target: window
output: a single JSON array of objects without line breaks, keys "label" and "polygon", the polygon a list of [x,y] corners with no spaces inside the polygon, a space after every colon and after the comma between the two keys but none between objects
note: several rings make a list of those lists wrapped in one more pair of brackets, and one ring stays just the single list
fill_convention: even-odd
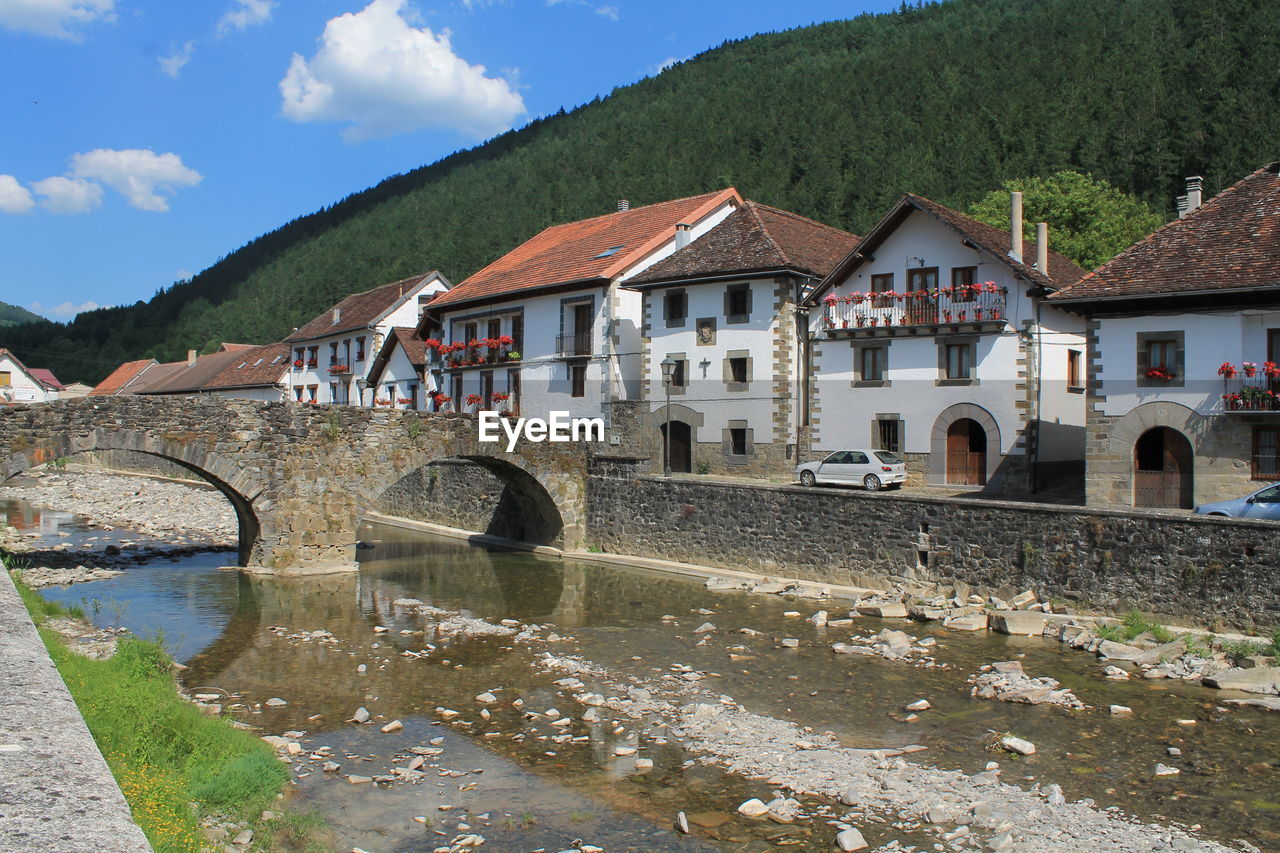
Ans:
[{"label": "window", "polygon": [[887,350],[883,347],[864,347],[857,350],[858,359],[857,368],[858,373],[857,377],[859,381],[868,382],[883,382],[887,356]]},{"label": "window", "polygon": [[418,409],[418,393],[419,385],[416,383],[409,383],[407,396],[411,401],[408,408],[414,409]]},{"label": "window", "polygon": [[523,352],[523,319],[522,315],[518,315],[511,318],[511,336],[513,340],[512,348],[514,352]]},{"label": "window", "polygon": [[483,407],[487,409],[491,408],[493,391],[493,375],[492,371],[486,371],[481,373],[481,393],[483,400]]},{"label": "window", "polygon": [[453,374],[451,377],[451,394],[454,411],[462,411],[463,402],[465,398],[463,392],[464,388],[463,383],[463,378],[461,374]]},{"label": "window", "polygon": [[11,387],[11,372],[5,371],[0,373],[0,387]]},{"label": "window", "polygon": [[586,371],[586,364],[571,364],[569,368],[570,374],[571,396],[577,398],[585,397]]},{"label": "window", "polygon": [[304,398],[303,396],[304,392],[304,386],[300,385],[294,385],[293,388],[295,399],[298,402],[302,402]]},{"label": "window", "polygon": [[[875,294],[891,294],[894,289],[894,275],[891,273],[877,274],[871,276],[871,282],[870,293]],[[873,296],[870,304],[874,307],[887,305],[892,302],[892,296]]]},{"label": "window", "polygon": [[419,295],[417,298],[417,315],[420,319],[425,312],[430,301],[434,298],[435,294],[429,295]]},{"label": "window", "polygon": [[501,336],[501,319],[492,319],[488,321],[487,336],[490,338],[497,338]]},{"label": "window", "polygon": [[668,354],[667,358],[671,359],[674,363],[671,373],[670,384],[671,388],[686,388],[688,383],[687,361],[682,354]]},{"label": "window", "polygon": [[953,290],[951,298],[953,302],[969,302],[975,299],[975,291],[970,289],[975,282],[976,276],[976,266],[969,267],[954,267],[951,272],[951,286]]},{"label": "window", "polygon": [[749,383],[748,358],[744,356],[737,356],[728,359],[729,375],[729,382],[733,384],[744,384]]},{"label": "window", "polygon": [[314,403],[318,402],[318,385],[307,385],[308,401]]},{"label": "window", "polygon": [[329,360],[329,365],[335,365],[338,360],[338,342],[334,341],[329,344],[330,349]]},{"label": "window", "polygon": [[1137,333],[1136,343],[1137,359],[1137,386],[1142,387],[1183,387],[1185,333],[1181,331],[1153,331]]},{"label": "window", "polygon": [[1172,371],[1176,366],[1177,361],[1176,356],[1177,345],[1175,340],[1150,340],[1147,344],[1149,368]]},{"label": "window", "polygon": [[928,291],[936,289],[938,285],[938,268],[919,268],[907,270],[907,292]]},{"label": "window", "polygon": [[1078,350],[1067,350],[1067,384],[1069,388],[1082,388],[1082,383],[1081,369],[1082,363],[1082,352]]},{"label": "window", "polygon": [[305,348],[297,348],[295,351],[295,360],[301,362],[305,362]]},{"label": "window", "polygon": [[1269,480],[1280,479],[1280,428],[1270,427],[1254,427],[1253,432],[1253,443],[1251,465],[1251,475],[1252,479]]},{"label": "window", "polygon": [[732,455],[739,456],[745,456],[747,452],[747,432],[746,428],[736,427],[728,430],[730,437],[730,451]]},{"label": "window", "polygon": [[[876,451],[874,455],[883,463],[891,465],[896,464],[905,464],[905,460],[895,454],[897,453],[881,450],[883,451]],[[882,421],[882,423],[893,423],[896,425],[899,421]]]},{"label": "window", "polygon": [[330,393],[330,397],[331,401],[338,402],[338,387],[337,383],[330,383],[329,386]]},{"label": "window", "polygon": [[945,355],[945,375],[948,380],[966,380],[971,378],[972,366],[972,344],[966,343],[946,344]]},{"label": "window", "polygon": [[[893,453],[901,452],[901,420],[884,418],[876,421],[878,445],[882,451]],[[889,462],[879,452],[877,456],[883,461]]]},{"label": "window", "polygon": [[464,325],[464,340],[468,345],[473,340],[477,340],[477,330],[478,328],[476,323],[468,323]]},{"label": "window", "polygon": [[751,311],[751,290],[749,284],[739,284],[726,287],[724,302],[724,307],[727,323],[745,323],[749,322]]},{"label": "window", "polygon": [[508,370],[507,386],[509,397],[505,408],[513,414],[518,415],[520,410],[521,382],[521,374],[519,368]]},{"label": "window", "polygon": [[363,361],[365,358],[365,337],[361,336],[356,339],[356,345],[357,349],[356,358],[357,361]]},{"label": "window", "polygon": [[313,368],[318,366],[318,346],[310,347],[308,351],[308,358],[307,365]]},{"label": "window", "polygon": [[664,297],[664,312],[667,328],[684,326],[687,316],[687,293],[683,290],[667,292]]}]

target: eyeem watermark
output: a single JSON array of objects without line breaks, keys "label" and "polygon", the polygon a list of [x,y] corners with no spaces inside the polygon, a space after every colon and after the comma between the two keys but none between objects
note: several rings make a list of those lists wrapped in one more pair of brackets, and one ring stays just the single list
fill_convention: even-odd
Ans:
[{"label": "eyeem watermark", "polygon": [[479,412],[478,441],[490,443],[502,440],[501,433],[505,433],[507,442],[506,451],[511,453],[522,436],[526,441],[535,442],[605,441],[605,426],[602,418],[570,418],[568,411],[551,411],[549,421],[538,418],[504,418],[491,411]]}]

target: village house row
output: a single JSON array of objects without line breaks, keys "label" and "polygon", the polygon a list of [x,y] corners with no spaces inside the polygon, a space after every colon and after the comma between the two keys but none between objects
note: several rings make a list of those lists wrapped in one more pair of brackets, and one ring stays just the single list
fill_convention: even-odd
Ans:
[{"label": "village house row", "polygon": [[[911,484],[936,484],[1016,495],[1085,478],[1087,502],[1094,505],[1179,507],[1246,494],[1258,480],[1279,480],[1280,403],[1280,164],[1270,164],[1202,203],[1199,179],[1191,179],[1177,218],[1091,273],[1051,250],[1043,224],[1034,244],[1023,245],[1021,198],[1012,194],[1009,231],[989,226],[920,196],[907,193],[862,237],[741,197],[735,188],[634,208],[623,202],[606,215],[548,228],[455,286],[436,270],[350,296],[275,345],[224,345],[219,352],[168,365],[146,360],[123,364],[92,394],[212,394],[301,403],[548,417],[550,411],[605,418],[612,452],[670,458],[673,471],[757,476],[788,475],[796,463],[847,448],[889,449],[907,459]],[[40,378],[4,352],[0,377]]]}]

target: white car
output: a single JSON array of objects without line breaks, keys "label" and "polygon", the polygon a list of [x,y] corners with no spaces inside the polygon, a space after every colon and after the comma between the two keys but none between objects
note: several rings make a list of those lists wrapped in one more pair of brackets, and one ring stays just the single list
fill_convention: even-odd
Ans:
[{"label": "white car", "polygon": [[822,483],[860,485],[868,491],[876,491],[884,486],[899,488],[906,478],[905,461],[894,453],[882,450],[852,449],[835,451],[820,461],[814,461],[798,465],[795,470],[801,484],[805,486],[812,486]]}]

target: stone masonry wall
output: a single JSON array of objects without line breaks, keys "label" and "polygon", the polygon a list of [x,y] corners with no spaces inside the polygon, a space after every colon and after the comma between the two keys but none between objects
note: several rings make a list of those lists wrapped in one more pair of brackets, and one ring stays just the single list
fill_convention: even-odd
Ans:
[{"label": "stone masonry wall", "polygon": [[890,581],[964,583],[977,590],[1009,595],[1030,587],[1044,597],[1117,613],[1134,608],[1213,627],[1264,628],[1280,622],[1280,527],[1266,523],[989,501],[954,500],[846,490],[701,482],[630,473],[624,463],[594,468],[588,486],[586,541],[607,551],[859,586],[884,586]]},{"label": "stone masonry wall", "polygon": [[381,496],[375,508],[380,513],[511,538],[522,538],[516,534],[523,523],[519,504],[501,479],[477,464],[461,460],[445,460],[419,468],[390,487]]}]

